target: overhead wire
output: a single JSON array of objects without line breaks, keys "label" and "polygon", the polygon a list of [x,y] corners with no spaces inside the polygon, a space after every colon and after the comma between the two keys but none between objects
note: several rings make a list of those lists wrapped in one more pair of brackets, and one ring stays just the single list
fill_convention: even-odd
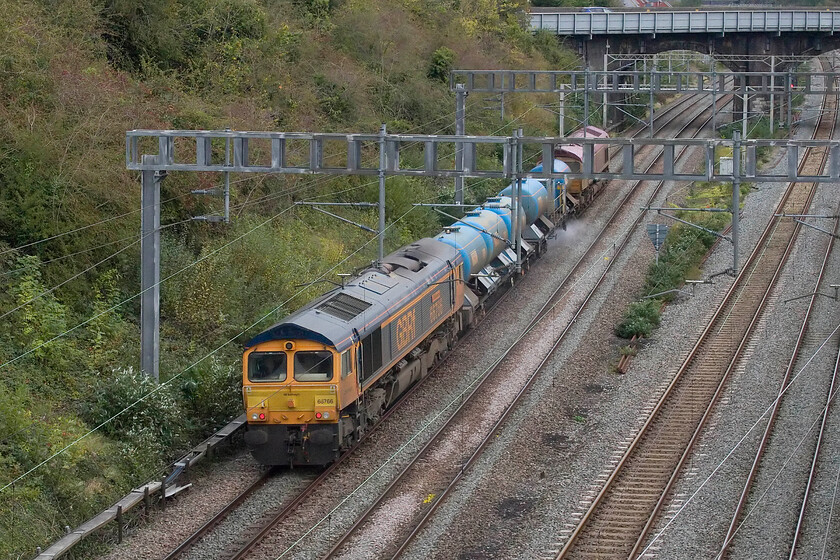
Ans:
[{"label": "overhead wire", "polygon": [[[62,448],[10,482],[0,488],[0,493],[19,482],[54,459],[79,443],[135,406],[160,390],[235,340],[240,336],[272,315],[297,296],[303,292],[304,287],[282,303],[264,315],[245,329],[196,361],[186,368],[151,391]],[[146,291],[145,290],[127,298],[81,323],[11,359],[1,364],[0,369],[16,361],[59,338],[68,334],[84,325],[134,299]],[[295,206],[290,206],[264,221],[248,231],[220,247],[201,257],[192,263],[169,275],[146,290],[151,289],[215,254],[289,211]],[[379,236],[376,236],[365,242],[357,249],[318,277],[316,281],[322,279],[328,274],[357,254]],[[386,226],[382,233],[392,228],[417,207],[413,206],[398,218]],[[522,116],[534,108],[530,107]],[[436,198],[444,195],[440,194]]]},{"label": "overhead wire", "polygon": [[[39,463],[0,488],[0,493],[19,482],[57,457],[76,445],[149,397],[156,393],[211,356],[272,315],[306,290],[302,288],[294,294],[265,314],[256,321],[226,341],[191,364],[183,370],[138,399],[71,442]],[[372,237],[353,252],[316,278],[316,281],[322,279],[328,274],[346,262],[374,241],[378,237]],[[395,225],[415,208],[412,207],[396,220],[390,223],[385,229],[386,231]],[[287,209],[262,224],[264,224],[291,209]],[[5,362],[1,367],[11,362]],[[252,231],[261,226],[256,226]],[[121,305],[124,301],[114,307]],[[98,315],[88,321],[95,319]]]},{"label": "overhead wire", "polygon": [[[0,250],[0,256],[16,251],[34,246],[98,226],[106,224],[116,220],[136,214],[155,205],[146,205],[136,209],[89,224],[66,231],[58,233],[42,239],[26,243],[21,245]],[[450,112],[422,125],[418,125],[407,130],[411,131],[417,130],[428,124],[431,124],[450,117],[456,113]],[[194,196],[193,193],[184,193],[169,198],[159,203],[161,205],[178,199],[190,196]],[[235,184],[254,179],[254,177],[246,177],[230,183]],[[262,181],[265,176],[259,176]]]},{"label": "overhead wire", "polygon": [[[139,238],[133,236],[127,239],[135,239],[134,241],[84,270],[76,274],[54,286],[38,294],[27,301],[20,304],[16,307],[0,315],[0,319],[1,319],[44,296],[53,292],[64,285],[117,256],[129,248],[135,245],[145,237],[141,233]],[[277,197],[290,196],[296,193],[317,185],[318,181],[314,181],[315,185],[306,185],[271,195],[252,201],[253,204],[262,201],[268,198],[273,198]],[[325,196],[331,196],[352,191],[357,190],[376,183],[376,181],[373,181],[337,192],[333,192],[323,195],[314,197],[316,199]],[[164,226],[153,232],[146,234],[146,236],[150,235],[167,227],[170,227],[192,221],[192,218]],[[27,266],[23,266],[13,271],[1,274],[0,277],[1,277],[16,271],[26,270]],[[236,205],[230,208],[232,209],[243,208],[247,203]],[[120,218],[137,212],[135,211],[121,215]],[[330,178],[328,177],[320,181],[320,183],[326,183]],[[168,198],[167,201],[174,200],[182,196]],[[441,117],[438,120],[449,117],[446,115]],[[104,244],[97,247],[100,248],[110,244]],[[89,250],[76,252],[75,254],[78,254]],[[240,180],[243,181],[250,179],[250,177]],[[91,227],[98,224],[93,224],[85,227]],[[53,239],[60,236],[53,236]]]},{"label": "overhead wire", "polygon": [[762,420],[770,411],[775,405],[797,381],[824,347],[840,329],[840,323],[834,329],[824,340],[790,381],[766,407],[755,422],[751,425],[735,445],[728,452],[712,471],[702,482],[699,487],[695,490],[674,514],[662,529],[658,532],[647,546],[640,554],[641,557],[670,527],[690,503],[692,503],[699,493],[711,480],[723,466],[727,462],[755,428],[761,424]]}]

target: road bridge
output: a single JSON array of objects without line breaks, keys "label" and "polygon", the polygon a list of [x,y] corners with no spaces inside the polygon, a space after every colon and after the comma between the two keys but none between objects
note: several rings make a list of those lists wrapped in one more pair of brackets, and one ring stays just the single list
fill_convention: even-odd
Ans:
[{"label": "road bridge", "polygon": [[[783,61],[791,55],[816,55],[840,48],[840,10],[821,8],[784,10],[772,9],[670,9],[626,10],[592,13],[553,8],[534,8],[531,12],[531,27],[535,30],[543,29],[570,39],[584,58],[586,66],[594,70],[608,70],[606,63],[608,54],[651,54],[674,50],[693,50],[714,57],[732,71],[758,73],[791,71],[794,63]],[[740,100],[736,100],[735,119],[740,118]],[[776,57],[779,64],[770,64],[767,59]]]}]

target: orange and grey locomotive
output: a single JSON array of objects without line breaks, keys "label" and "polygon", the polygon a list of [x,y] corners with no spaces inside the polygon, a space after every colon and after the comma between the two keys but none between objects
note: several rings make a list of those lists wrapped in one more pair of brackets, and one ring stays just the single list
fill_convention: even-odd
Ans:
[{"label": "orange and grey locomotive", "polygon": [[244,356],[244,396],[250,426],[245,438],[256,460],[266,465],[311,464],[322,465],[331,462],[356,441],[409,386],[421,379],[452,345],[457,334],[471,322],[475,296],[465,293],[462,257],[454,247],[432,239],[423,239],[390,255],[345,286],[332,291],[252,339]]}]

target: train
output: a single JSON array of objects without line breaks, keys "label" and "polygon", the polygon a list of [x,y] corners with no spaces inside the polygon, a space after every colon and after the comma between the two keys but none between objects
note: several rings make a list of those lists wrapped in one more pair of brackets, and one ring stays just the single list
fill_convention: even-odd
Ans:
[{"label": "train", "polygon": [[[247,418],[246,444],[258,464],[327,466],[353,446],[410,387],[422,379],[438,364],[461,336],[479,321],[488,302],[509,286],[515,274],[514,233],[518,224],[522,233],[521,260],[526,263],[546,251],[547,239],[569,212],[575,211],[593,188],[591,181],[578,182],[572,193],[565,179],[526,179],[522,181],[521,205],[517,213],[512,211],[513,183],[433,237],[420,239],[397,250],[252,338],[246,345],[243,357],[243,397]],[[569,173],[573,164],[579,169],[581,151],[573,144],[555,147],[554,172]],[[596,172],[607,168],[606,145],[596,151]],[[588,136],[606,137],[604,130],[586,130]],[[543,171],[541,162],[532,171]]]}]

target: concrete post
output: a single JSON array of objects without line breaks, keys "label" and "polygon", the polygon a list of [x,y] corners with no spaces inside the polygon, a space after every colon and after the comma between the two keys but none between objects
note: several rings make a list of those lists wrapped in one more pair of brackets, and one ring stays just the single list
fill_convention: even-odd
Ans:
[{"label": "concrete post", "polygon": [[[455,133],[460,136],[465,134],[465,101],[467,94],[463,84],[456,84],[456,112]],[[463,204],[464,200],[464,178],[461,176],[455,178],[455,204]],[[463,143],[456,143],[455,166],[456,170],[463,171]]]},{"label": "concrete post", "polygon": [[733,256],[733,274],[737,276],[738,272],[738,252],[739,222],[740,190],[741,140],[739,132],[733,130],[733,170],[732,193],[732,226]]},{"label": "concrete post", "polygon": [[[159,382],[159,331],[160,309],[160,263],[161,259],[160,244],[160,185],[166,173],[144,169],[141,174],[141,358],[140,368],[143,373]],[[156,156],[144,155],[141,162],[148,165],[156,163]]]},{"label": "concrete post", "polygon": [[771,87],[769,115],[770,121],[770,131],[771,137],[774,135],[775,123],[774,124],[775,108],[775,97],[774,93],[777,81],[775,74],[775,55],[771,55],[771,78],[770,83]]},{"label": "concrete post", "polygon": [[716,74],[716,69],[713,63],[712,68],[712,118],[711,118],[713,138],[717,138],[717,110],[716,105],[718,84]]}]

